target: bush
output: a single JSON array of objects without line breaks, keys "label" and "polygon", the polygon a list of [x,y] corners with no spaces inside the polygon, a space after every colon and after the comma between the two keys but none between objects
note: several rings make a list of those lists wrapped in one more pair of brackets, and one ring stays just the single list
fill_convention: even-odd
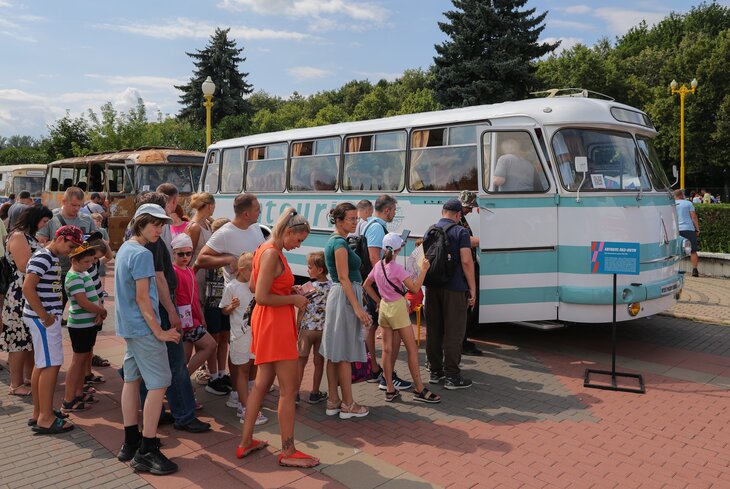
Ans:
[{"label": "bush", "polygon": [[699,247],[701,251],[723,253],[730,253],[730,204],[696,204],[695,207],[700,225]]}]

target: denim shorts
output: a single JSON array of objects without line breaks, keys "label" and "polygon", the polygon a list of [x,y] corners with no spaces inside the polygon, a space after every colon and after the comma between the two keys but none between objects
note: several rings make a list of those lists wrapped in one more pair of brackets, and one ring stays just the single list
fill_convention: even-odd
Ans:
[{"label": "denim shorts", "polygon": [[126,338],[127,348],[123,362],[124,382],[133,382],[141,378],[144,380],[148,390],[160,389],[169,387],[171,383],[171,375],[166,344],[160,341],[152,334],[146,336]]}]

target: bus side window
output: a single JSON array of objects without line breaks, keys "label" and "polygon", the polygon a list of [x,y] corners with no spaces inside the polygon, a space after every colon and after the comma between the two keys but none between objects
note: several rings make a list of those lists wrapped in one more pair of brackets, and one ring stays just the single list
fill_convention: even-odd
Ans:
[{"label": "bus side window", "polygon": [[356,191],[383,191],[400,192],[403,188],[405,161],[406,132],[402,131],[393,132],[362,136],[347,137],[345,145],[346,150],[343,174],[343,190]]},{"label": "bus side window", "polygon": [[437,128],[425,130],[414,130],[411,134],[411,160],[409,181],[410,189],[414,191],[440,191],[477,190],[476,126],[470,125],[447,128]]},{"label": "bus side window", "polygon": [[286,155],[288,151],[288,144],[284,143],[279,143],[266,146],[257,147],[248,149],[247,156],[246,183],[245,191],[257,192],[280,192],[284,191],[284,183]]},{"label": "bus side window", "polygon": [[91,167],[89,182],[88,192],[104,192],[104,164],[93,164]]},{"label": "bus side window", "polygon": [[59,191],[59,183],[60,167],[55,166],[50,169],[49,175],[50,173],[50,180],[49,191]]},{"label": "bus side window", "polygon": [[202,191],[214,194],[218,192],[219,180],[219,164],[217,160],[217,151],[212,151],[208,154],[207,161],[206,172],[204,178]]},{"label": "bus side window", "polygon": [[[549,188],[549,184],[539,159],[538,152],[529,133],[522,131],[515,131],[511,132],[499,132],[485,135],[483,160],[485,165],[485,186],[491,192],[546,192]],[[487,144],[486,138],[492,139],[491,144]]]},{"label": "bus side window", "polygon": [[222,154],[222,173],[223,177],[221,183],[221,193],[241,193],[243,182],[244,148],[233,148],[224,150]]},{"label": "bus side window", "polygon": [[336,189],[339,161],[340,140],[335,137],[321,140],[293,143],[289,180],[289,191],[332,191]]}]

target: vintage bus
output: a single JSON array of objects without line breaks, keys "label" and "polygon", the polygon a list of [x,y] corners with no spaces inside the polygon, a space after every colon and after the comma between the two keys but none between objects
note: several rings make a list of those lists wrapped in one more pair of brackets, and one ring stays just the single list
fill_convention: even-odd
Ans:
[{"label": "vintage bus", "polygon": [[42,164],[23,164],[19,165],[12,165],[0,166],[0,203],[8,201],[11,194],[17,195],[22,191],[26,190],[30,192],[31,196],[35,201],[40,202],[46,171],[46,165]]},{"label": "vintage bus", "polygon": [[479,310],[481,323],[518,322],[544,327],[567,322],[588,323],[612,320],[612,276],[591,273],[591,245],[592,241],[640,242],[640,275],[618,277],[618,321],[649,316],[672,307],[684,286],[677,262],[688,252],[685,240],[678,235],[676,211],[667,180],[651,141],[658,134],[646,114],[622,103],[584,96],[557,96],[262,134],[218,142],[209,147],[200,189],[216,194],[218,216],[232,216],[232,199],[240,192],[256,193],[262,208],[260,222],[271,227],[282,209],[291,205],[308,218],[314,229],[302,247],[287,255],[296,274],[305,275],[305,254],[322,249],[332,230],[327,218],[328,210],[340,201],[373,200],[384,192],[398,198],[397,216],[387,227],[392,231],[410,230],[412,239],[421,235],[440,218],[442,203],[467,189],[478,193],[479,211],[467,216],[474,233],[480,238]]},{"label": "vintage bus", "polygon": [[124,232],[135,211],[135,200],[138,194],[148,191],[154,191],[159,184],[166,182],[174,183],[180,191],[182,198],[181,205],[185,206],[186,199],[194,190],[200,179],[204,154],[192,151],[158,147],[141,148],[94,154],[55,161],[49,164],[43,194],[43,203],[52,208],[60,207],[63,194],[66,188],[73,186],[79,187],[88,194],[95,192],[104,194],[109,210],[108,227],[112,248],[116,250],[122,244]]}]

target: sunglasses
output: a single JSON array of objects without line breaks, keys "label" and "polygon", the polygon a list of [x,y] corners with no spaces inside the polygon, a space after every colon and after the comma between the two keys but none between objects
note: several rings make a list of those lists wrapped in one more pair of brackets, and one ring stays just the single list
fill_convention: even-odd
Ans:
[{"label": "sunglasses", "polygon": [[178,252],[174,253],[178,256],[183,257],[189,257],[193,255],[192,251],[188,251],[190,252]]}]

